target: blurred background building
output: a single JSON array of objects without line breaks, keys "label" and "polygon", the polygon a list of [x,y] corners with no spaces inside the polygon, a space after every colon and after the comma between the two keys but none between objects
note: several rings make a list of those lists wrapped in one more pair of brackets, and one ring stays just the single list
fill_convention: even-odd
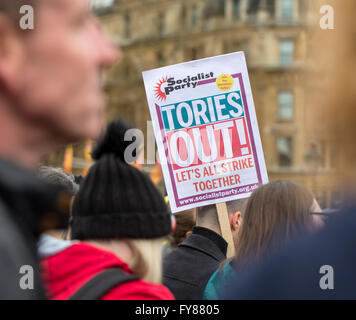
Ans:
[{"label": "blurred background building", "polygon": [[[324,130],[319,112],[314,105],[315,92],[323,85],[322,81],[316,81],[313,75],[313,46],[317,46],[313,28],[319,26],[320,8],[317,0],[115,0],[95,0],[96,12],[104,27],[112,39],[122,50],[122,60],[114,67],[106,72],[106,89],[108,96],[108,120],[120,117],[141,130],[146,134],[147,126],[150,116],[141,75],[142,71],[187,61],[244,50],[246,56],[264,152],[270,180],[285,179],[302,183],[312,190],[324,208],[336,207],[341,196],[337,190],[340,190],[338,170],[340,162],[336,141],[332,141],[332,135]],[[153,169],[151,164],[146,170]]]}]

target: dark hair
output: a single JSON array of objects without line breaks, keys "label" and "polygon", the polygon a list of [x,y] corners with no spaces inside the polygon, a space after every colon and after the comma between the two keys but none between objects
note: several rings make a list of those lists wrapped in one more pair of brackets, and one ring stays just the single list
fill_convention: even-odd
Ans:
[{"label": "dark hair", "polygon": [[256,189],[249,198],[236,242],[236,257],[234,261],[234,266],[239,267],[251,263],[257,262],[284,246],[288,240],[312,228],[312,219],[310,213],[314,198],[309,190],[303,186],[299,184],[287,181],[275,181],[262,186]]},{"label": "dark hair", "polygon": [[172,245],[172,246],[176,247],[185,239],[186,235],[186,233],[192,230],[196,223],[196,214],[194,209],[190,209],[192,210],[188,210],[181,212],[179,212],[175,214],[176,226],[174,233],[170,236],[170,241]]}]

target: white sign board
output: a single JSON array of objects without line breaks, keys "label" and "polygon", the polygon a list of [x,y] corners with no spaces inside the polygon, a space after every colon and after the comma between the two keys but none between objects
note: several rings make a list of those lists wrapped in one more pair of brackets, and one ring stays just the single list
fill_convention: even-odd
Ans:
[{"label": "white sign board", "polygon": [[267,174],[244,53],[240,52],[179,64],[142,72],[165,182],[172,211],[176,212],[196,207],[248,197],[255,188],[268,182]]}]

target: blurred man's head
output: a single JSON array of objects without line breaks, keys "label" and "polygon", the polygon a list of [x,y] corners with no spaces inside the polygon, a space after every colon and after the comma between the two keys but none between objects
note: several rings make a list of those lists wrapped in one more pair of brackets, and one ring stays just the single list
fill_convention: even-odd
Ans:
[{"label": "blurred man's head", "polygon": [[[320,71],[315,74],[315,82],[323,82],[323,87],[319,90],[315,90],[316,100],[310,111],[314,110],[314,116],[317,121],[316,128],[325,126],[327,131],[332,138],[336,148],[336,152],[331,156],[335,159],[340,159],[342,177],[346,183],[352,182],[354,185],[356,180],[356,168],[355,164],[356,150],[355,138],[356,134],[356,128],[355,124],[356,120],[356,75],[355,71],[356,67],[356,43],[355,39],[356,27],[356,20],[354,16],[356,8],[356,1],[352,0],[329,0],[328,4],[334,8],[335,16],[335,30],[320,30],[316,35],[318,40],[315,49],[314,68]],[[331,176],[331,183],[334,183],[335,176]],[[355,190],[354,186],[348,190]],[[325,137],[321,138],[327,141]]]},{"label": "blurred man's head", "polygon": [[[0,101],[1,107],[9,119],[22,122],[26,126],[32,126],[36,128],[39,135],[47,135],[56,143],[68,143],[90,137],[95,139],[101,132],[104,97],[100,82],[101,78],[100,72],[103,67],[112,64],[116,58],[117,51],[104,36],[97,22],[90,12],[90,0],[0,0]],[[20,30],[19,23],[22,16],[19,12],[20,7],[25,4],[33,6],[35,14],[34,30]]]},{"label": "blurred man's head", "polygon": [[[216,205],[210,205],[206,206],[197,208],[196,215],[196,225],[198,226],[207,228],[221,235],[221,231],[218,217]],[[238,200],[230,201],[226,203],[227,205],[227,209],[229,217],[229,221],[232,234],[234,238],[236,238],[241,222],[242,216],[244,212],[246,205],[248,199],[240,199]]]},{"label": "blurred man's head", "polygon": [[40,178],[50,184],[60,186],[64,188],[74,197],[77,193],[79,190],[79,185],[75,182],[75,178],[73,174],[66,174],[62,168],[56,168],[45,166],[41,166],[38,171],[38,174]]},{"label": "blurred man's head", "polygon": [[[62,168],[54,168],[45,166],[41,166],[38,171],[38,176],[43,180],[49,184],[59,186],[65,189],[68,193],[72,195],[71,207],[75,196],[79,190],[79,185],[75,181],[74,175],[65,173]],[[54,237],[62,239],[62,238],[66,239],[68,238],[69,230],[70,213],[66,218],[63,218],[57,226],[57,230],[49,230],[45,232]]]}]

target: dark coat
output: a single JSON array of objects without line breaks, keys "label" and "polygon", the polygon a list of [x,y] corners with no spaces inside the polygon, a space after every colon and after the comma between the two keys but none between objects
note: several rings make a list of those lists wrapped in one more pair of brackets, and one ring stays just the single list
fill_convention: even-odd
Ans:
[{"label": "dark coat", "polygon": [[163,271],[163,284],[169,288],[177,300],[198,300],[202,299],[204,290],[208,281],[213,273],[218,269],[219,265],[226,257],[226,251],[227,245],[224,239],[213,231],[204,228],[200,228],[195,227],[192,234],[174,250],[164,258]]},{"label": "dark coat", "polygon": [[[356,246],[356,207],[346,209],[341,213],[335,213],[336,217],[323,229],[317,233],[299,240],[289,246],[281,253],[263,265],[252,270],[238,273],[225,294],[224,299],[253,299],[257,300],[264,299],[306,299],[310,300],[319,299],[356,299]],[[322,270],[322,266],[331,266],[333,270],[333,284],[330,270]],[[321,288],[320,283],[330,285],[329,289]]]},{"label": "dark coat", "polygon": [[[0,272],[0,299],[14,299],[18,300],[37,299],[44,299],[45,297],[39,270],[39,266],[37,256],[37,248],[36,244],[39,233],[44,230],[40,227],[44,225],[44,219],[54,228],[61,219],[55,205],[58,196],[62,189],[50,186],[39,180],[34,174],[5,161],[0,161]],[[24,275],[27,283],[27,278],[31,276],[32,272],[27,269],[20,273],[21,266],[31,266],[33,270],[33,289],[24,289],[20,287],[20,280]],[[52,211],[51,216],[45,214]]]}]

